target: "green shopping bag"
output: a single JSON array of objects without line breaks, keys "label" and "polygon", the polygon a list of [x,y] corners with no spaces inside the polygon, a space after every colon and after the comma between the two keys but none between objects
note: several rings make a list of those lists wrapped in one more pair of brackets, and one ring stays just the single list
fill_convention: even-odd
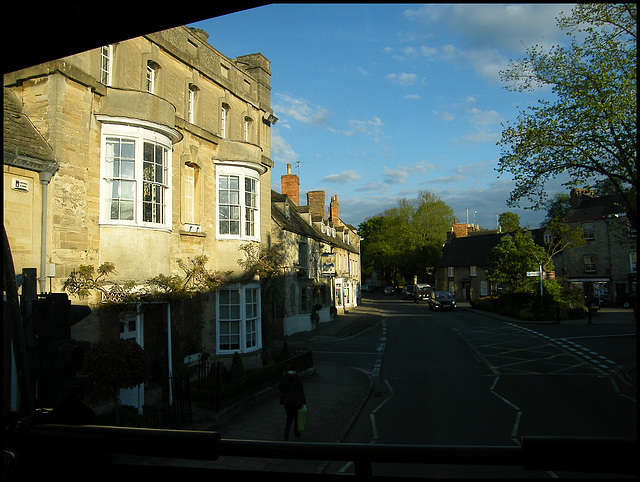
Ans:
[{"label": "green shopping bag", "polygon": [[298,414],[298,419],[297,423],[298,431],[302,432],[308,429],[308,409],[307,411],[306,405],[303,405],[301,409],[299,409]]}]

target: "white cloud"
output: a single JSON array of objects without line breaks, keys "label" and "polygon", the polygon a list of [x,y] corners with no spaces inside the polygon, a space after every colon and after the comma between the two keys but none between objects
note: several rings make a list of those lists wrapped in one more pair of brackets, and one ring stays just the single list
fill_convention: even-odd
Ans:
[{"label": "white cloud", "polygon": [[494,110],[485,111],[475,108],[471,108],[468,113],[470,123],[479,126],[486,126],[490,125],[499,124],[502,120],[502,118],[498,112]]},{"label": "white cloud", "polygon": [[347,170],[340,173],[326,176],[320,180],[322,181],[331,183],[344,184],[348,184],[361,178],[359,174],[358,174],[357,170]]},{"label": "white cloud", "polygon": [[273,128],[271,134],[271,153],[272,157],[275,162],[289,163],[293,163],[298,160],[298,156],[287,141],[281,137],[279,130]]},{"label": "white cloud", "polygon": [[451,122],[455,120],[455,115],[449,112],[445,111],[435,111],[435,110],[431,112],[442,120],[446,122]]},{"label": "white cloud", "polygon": [[385,77],[388,81],[404,86],[408,86],[415,85],[419,78],[417,74],[411,73],[407,73],[403,72],[398,74],[395,73],[389,74]]},{"label": "white cloud", "polygon": [[[512,58],[524,55],[527,47],[539,45],[545,48],[567,41],[565,33],[557,27],[556,18],[562,11],[569,14],[572,4],[531,4],[521,5],[493,4],[459,4],[443,5],[429,4],[420,7],[404,10],[405,19],[423,24],[432,44],[434,39],[442,38],[444,43],[439,47],[422,47],[429,54],[429,58],[439,55],[442,59],[470,66],[483,78],[493,83],[500,83],[499,71],[505,69]],[[443,39],[455,36],[457,47]]]},{"label": "white cloud", "polygon": [[274,110],[279,116],[288,115],[298,121],[309,124],[320,125],[327,123],[330,112],[326,109],[319,106],[315,106],[306,100],[297,98],[286,94],[280,94],[276,93],[274,101],[272,105]]}]

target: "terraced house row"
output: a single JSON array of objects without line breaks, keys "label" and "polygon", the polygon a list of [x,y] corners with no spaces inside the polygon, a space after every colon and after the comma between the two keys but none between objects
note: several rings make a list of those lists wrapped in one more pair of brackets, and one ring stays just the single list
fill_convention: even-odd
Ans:
[{"label": "terraced house row", "polygon": [[[327,215],[323,191],[308,193],[309,206],[300,206],[297,176],[282,176],[283,193],[272,190],[271,127],[277,120],[270,105],[270,61],[259,53],[229,59],[210,45],[205,31],[179,26],[4,74],[4,223],[17,274],[35,272],[37,293],[63,293],[63,283],[81,265],[97,267],[111,262],[116,270],[100,281],[104,292],[116,286],[144,287],[149,280],[164,276],[184,277],[195,265],[205,277],[220,279],[218,287],[168,301],[159,296],[128,311],[99,309],[106,304],[104,293],[92,289],[87,299],[70,298],[92,308],[91,314],[70,328],[72,338],[92,342],[117,337],[135,339],[156,363],[155,376],[166,378],[178,367],[207,355],[229,365],[234,352],[241,354],[245,367],[260,366],[271,350],[270,339],[313,328],[313,321],[326,322],[346,307],[356,304],[360,281],[359,243],[355,228],[339,220],[337,196],[332,196]],[[264,256],[271,249],[280,253],[277,275],[261,277],[248,253]],[[134,404],[144,405],[144,392],[137,391]]]}]

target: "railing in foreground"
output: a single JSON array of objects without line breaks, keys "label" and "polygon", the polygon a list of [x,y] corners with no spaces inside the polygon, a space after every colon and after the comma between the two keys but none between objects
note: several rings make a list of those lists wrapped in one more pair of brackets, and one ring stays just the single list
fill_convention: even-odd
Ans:
[{"label": "railing in foreground", "polygon": [[[87,455],[118,454],[214,461],[220,456],[232,456],[285,459],[341,461],[354,461],[356,478],[383,479],[372,475],[371,463],[437,464],[523,467],[528,470],[594,472],[626,474],[637,474],[637,441],[633,439],[576,437],[522,437],[522,446],[445,446],[411,445],[349,444],[258,441],[221,439],[220,433],[209,431],[164,430],[98,426],[82,426],[43,424],[18,430],[8,439],[5,431],[5,449],[17,454],[18,458],[27,461],[39,453],[61,453],[62,457],[86,462]],[[242,471],[230,471],[214,467],[195,469],[185,466],[114,464],[105,468],[103,475],[164,474],[200,475],[232,472],[239,475]]]}]

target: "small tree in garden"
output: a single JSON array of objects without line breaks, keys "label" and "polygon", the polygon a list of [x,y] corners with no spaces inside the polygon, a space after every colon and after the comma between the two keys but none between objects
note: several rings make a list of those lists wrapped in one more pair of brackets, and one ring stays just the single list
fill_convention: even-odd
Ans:
[{"label": "small tree in garden", "polygon": [[114,339],[109,339],[95,343],[85,356],[84,369],[99,391],[112,391],[114,398],[116,418],[116,423],[120,424],[119,409],[119,390],[126,388],[133,388],[146,381],[150,378],[150,364],[147,356],[142,347],[132,340]]}]

